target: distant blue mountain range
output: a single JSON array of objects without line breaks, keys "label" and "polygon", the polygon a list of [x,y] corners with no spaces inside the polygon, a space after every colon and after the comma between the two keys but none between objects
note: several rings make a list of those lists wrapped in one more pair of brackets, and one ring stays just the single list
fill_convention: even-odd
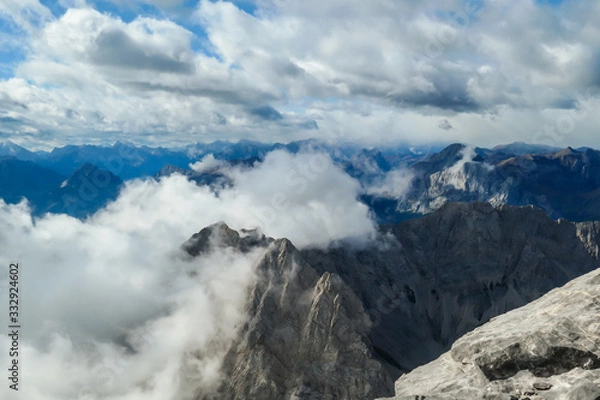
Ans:
[{"label": "distant blue mountain range", "polygon": [[124,180],[155,175],[166,165],[172,165],[181,168],[188,168],[189,164],[199,160],[211,153],[215,158],[228,161],[245,160],[253,158],[262,159],[271,151],[281,149],[294,153],[304,150],[316,150],[328,153],[336,162],[348,162],[361,153],[368,153],[376,155],[379,151],[388,158],[389,165],[396,166],[408,159],[441,150],[445,145],[411,147],[407,146],[400,146],[381,149],[365,149],[357,145],[349,144],[335,145],[313,139],[283,144],[279,143],[269,144],[245,140],[233,143],[222,141],[192,144],[182,148],[170,149],[160,147],[155,148],[118,142],[112,146],[84,145],[69,145],[48,151],[40,151],[32,152],[9,141],[0,144],[0,157],[13,157],[20,160],[32,162],[65,175],[71,174],[85,162],[109,171]]},{"label": "distant blue mountain range", "polygon": [[17,203],[24,198],[28,199],[35,215],[41,215],[47,212],[64,213],[81,218],[93,213],[117,197],[120,188],[124,181],[139,178],[156,178],[176,172],[181,173],[199,184],[212,184],[226,180],[218,171],[210,173],[198,174],[190,169],[190,165],[209,154],[230,164],[245,163],[250,164],[255,161],[261,161],[269,152],[280,149],[293,153],[303,151],[320,151],[328,154],[351,175],[362,180],[372,179],[373,171],[379,173],[411,163],[421,158],[429,152],[441,149],[444,145],[413,147],[403,146],[381,149],[365,149],[353,144],[334,145],[313,139],[284,144],[278,143],[269,144],[244,140],[234,143],[224,141],[192,144],[182,148],[169,149],[160,147],[156,148],[119,142],[111,146],[85,145],[69,145],[48,151],[31,151],[9,141],[0,144],[0,197],[9,203]]},{"label": "distant blue mountain range", "polygon": [[[35,215],[47,213],[64,213],[83,219],[116,198],[124,181],[139,178],[157,179],[177,172],[200,185],[226,186],[234,184],[218,169],[198,173],[189,166],[210,154],[227,165],[244,164],[249,167],[262,160],[269,152],[280,149],[293,153],[304,151],[326,152],[338,166],[361,183],[363,190],[360,200],[369,206],[380,223],[393,223],[432,212],[446,201],[484,201],[513,204],[532,204],[542,208],[554,218],[565,217],[575,220],[600,219],[600,178],[600,152],[586,148],[561,150],[550,146],[515,143],[491,148],[468,148],[462,144],[425,146],[400,145],[395,147],[365,148],[352,144],[333,144],[313,139],[283,144],[268,144],[244,140],[234,143],[222,141],[192,144],[181,148],[155,148],[119,142],[111,146],[85,145],[70,145],[48,151],[30,151],[11,142],[0,143],[0,196],[6,203],[17,203],[26,197]],[[406,171],[412,178],[401,196],[393,190],[373,189],[399,170]]]}]

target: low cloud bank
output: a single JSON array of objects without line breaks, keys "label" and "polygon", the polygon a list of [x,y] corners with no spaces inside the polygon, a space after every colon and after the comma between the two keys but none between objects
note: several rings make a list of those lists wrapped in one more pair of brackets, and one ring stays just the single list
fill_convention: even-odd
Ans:
[{"label": "low cloud bank", "polygon": [[401,168],[399,169],[391,170],[381,179],[375,182],[366,188],[366,193],[372,195],[381,196],[389,198],[401,199],[402,197],[406,195],[411,188],[412,183],[415,176],[414,172],[407,168]]},{"label": "low cloud bank", "polygon": [[[237,328],[243,323],[246,292],[254,277],[253,267],[263,254],[259,250],[246,254],[221,249],[191,260],[181,255],[180,245],[201,228],[222,220],[235,229],[259,227],[269,236],[290,238],[297,246],[326,246],[329,242],[350,236],[366,238],[375,232],[367,207],[356,200],[361,186],[333,164],[327,155],[274,152],[252,169],[237,167],[225,171],[235,182],[235,186],[215,192],[207,187],[199,187],[180,175],[154,180],[128,182],[116,201],[83,222],[65,215],[50,215],[33,220],[26,203],[8,205],[0,201],[0,264],[19,262],[22,304],[20,314],[23,327],[21,342],[22,385],[18,394],[8,390],[7,385],[0,386],[0,397],[8,399],[25,397],[30,400],[101,399],[117,400],[160,399],[192,399],[202,390],[211,390],[220,383],[219,367]],[[1,348],[9,349],[8,336],[0,339]],[[7,354],[2,354],[1,363],[7,365]],[[4,276],[0,287],[7,288]]]}]

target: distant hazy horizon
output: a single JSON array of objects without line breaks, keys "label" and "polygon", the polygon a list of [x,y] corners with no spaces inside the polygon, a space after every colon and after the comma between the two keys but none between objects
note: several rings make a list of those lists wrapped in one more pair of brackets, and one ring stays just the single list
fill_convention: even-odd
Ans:
[{"label": "distant hazy horizon", "polygon": [[313,141],[334,146],[348,146],[358,149],[412,149],[416,152],[427,150],[434,152],[450,145],[458,143],[465,145],[491,149],[506,146],[517,145],[547,147],[553,151],[570,147],[574,149],[583,148],[599,149],[600,145],[596,146],[583,144],[577,145],[569,143],[559,144],[551,144],[540,142],[535,143],[518,141],[503,143],[493,143],[489,145],[479,145],[475,143],[459,141],[436,141],[427,143],[403,141],[378,143],[360,142],[340,139],[327,141],[312,137],[305,139],[285,141],[266,141],[242,139],[234,139],[224,140],[220,139],[209,141],[199,141],[169,145],[138,143],[131,140],[121,139],[109,142],[54,143],[30,142],[21,143],[13,138],[0,140],[0,147],[15,145],[32,152],[48,152],[69,146],[95,146],[103,148],[110,148],[120,145],[136,147],[148,147],[154,149],[162,148],[173,151],[183,151],[192,146],[207,146],[221,143],[226,144],[248,144],[265,146],[276,145],[286,145]]}]

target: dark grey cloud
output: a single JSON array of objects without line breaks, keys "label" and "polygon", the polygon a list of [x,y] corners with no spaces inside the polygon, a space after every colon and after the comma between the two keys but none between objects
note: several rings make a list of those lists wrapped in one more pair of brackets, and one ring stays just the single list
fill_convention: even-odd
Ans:
[{"label": "dark grey cloud", "polygon": [[0,117],[0,123],[5,124],[21,124],[21,120],[11,117]]},{"label": "dark grey cloud", "polygon": [[22,127],[29,126],[35,126],[34,122],[29,120],[26,118],[19,117],[17,118],[9,116],[0,116],[0,129],[3,129],[14,132],[18,132],[24,128]]},{"label": "dark grey cloud", "polygon": [[454,92],[456,91],[441,91],[437,90],[433,92],[425,92],[418,90],[414,90],[402,94],[390,96],[400,107],[431,107],[458,112],[472,112],[480,110],[480,106],[464,91]]},{"label": "dark grey cloud", "polygon": [[471,112],[480,111],[482,107],[469,93],[467,89],[466,76],[459,76],[441,73],[427,80],[433,85],[432,90],[424,91],[419,89],[413,88],[397,94],[393,94],[388,96],[390,100],[402,107],[432,107],[445,110],[451,110],[457,112]]},{"label": "dark grey cloud", "polygon": [[442,120],[438,126],[438,127],[443,130],[452,130],[453,128],[453,127],[450,122],[446,119]]},{"label": "dark grey cloud", "polygon": [[24,103],[22,102],[18,102],[9,98],[5,93],[0,93],[0,110],[18,109],[23,110],[27,110],[28,106]]},{"label": "dark grey cloud", "polygon": [[314,120],[311,120],[303,122],[299,124],[298,123],[298,127],[305,130],[318,130],[319,128],[318,123]]},{"label": "dark grey cloud", "polygon": [[587,83],[588,86],[591,86],[596,88],[600,88],[600,51],[596,51],[590,58],[590,62],[588,67],[584,73],[584,83]]},{"label": "dark grey cloud", "polygon": [[578,100],[569,96],[565,96],[563,97],[557,98],[556,100],[549,102],[549,106],[553,108],[569,110],[576,109],[578,104]]},{"label": "dark grey cloud", "polygon": [[107,66],[112,66],[130,69],[183,74],[190,74],[194,72],[194,67],[193,63],[176,59],[164,54],[151,53],[149,49],[145,49],[130,38],[128,34],[120,30],[114,29],[100,33],[95,42],[96,46],[91,55],[92,61],[98,65]]},{"label": "dark grey cloud", "polygon": [[277,73],[281,75],[295,78],[302,77],[306,74],[306,71],[295,63],[290,61],[285,60],[285,61],[274,64],[274,69]]},{"label": "dark grey cloud", "polygon": [[257,107],[250,110],[250,114],[258,117],[265,120],[272,121],[278,121],[283,119],[283,115],[273,107],[268,105]]},{"label": "dark grey cloud", "polygon": [[277,99],[273,95],[256,90],[240,88],[235,89],[222,85],[221,87],[211,82],[206,82],[206,86],[196,86],[203,83],[190,83],[188,87],[181,87],[174,85],[170,86],[164,84],[144,82],[128,82],[127,85],[135,90],[148,91],[157,91],[175,94],[186,97],[188,96],[208,98],[222,104],[241,105],[249,109],[251,105],[266,100],[272,101]]}]

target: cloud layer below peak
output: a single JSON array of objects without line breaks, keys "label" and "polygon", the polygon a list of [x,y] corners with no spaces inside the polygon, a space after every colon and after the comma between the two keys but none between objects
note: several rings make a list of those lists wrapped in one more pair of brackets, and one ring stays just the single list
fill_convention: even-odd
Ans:
[{"label": "cloud layer below peak", "polygon": [[[203,227],[222,221],[236,229],[257,227],[273,238],[287,237],[297,246],[325,246],[332,241],[349,237],[370,240],[375,230],[366,206],[358,201],[359,184],[334,165],[328,156],[320,154],[291,154],[276,150],[251,169],[242,167],[222,168],[233,180],[235,186],[222,188],[218,193],[195,184],[178,174],[158,180],[135,180],[127,183],[117,200],[84,221],[64,215],[49,215],[33,220],[26,204],[8,205],[0,200],[0,264],[19,262],[22,336],[20,340],[23,384],[17,395],[4,384],[0,389],[0,398],[15,399],[22,395],[31,400],[90,400],[195,399],[200,389],[209,390],[220,383],[219,369],[224,355],[244,318],[246,291],[254,278],[253,267],[262,255],[261,249],[244,255],[226,248],[190,260],[180,249],[181,244]],[[9,348],[9,336],[0,338],[0,345]],[[8,288],[7,276],[0,278],[0,287]],[[6,352],[0,359],[5,366],[9,356]],[[204,166],[215,162],[208,157]]]}]

